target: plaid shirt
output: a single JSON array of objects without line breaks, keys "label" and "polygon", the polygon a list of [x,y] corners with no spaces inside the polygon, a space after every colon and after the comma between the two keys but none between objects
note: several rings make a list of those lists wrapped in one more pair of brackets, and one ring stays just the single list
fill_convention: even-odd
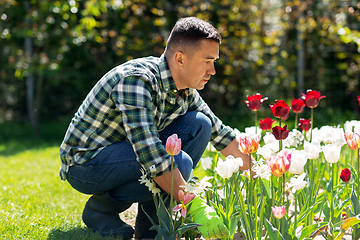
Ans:
[{"label": "plaid shirt", "polygon": [[93,158],[106,146],[120,142],[130,142],[139,162],[151,178],[159,176],[170,171],[170,156],[166,151],[164,146],[159,139],[158,133],[178,117],[189,111],[200,111],[209,117],[212,123],[212,131],[211,142],[218,151],[223,150],[235,137],[232,129],[221,122],[213,113],[196,90],[192,89],[177,90],[164,55],[159,58],[151,57],[137,59],[129,61],[112,69],[97,82],[77,111],[69,126],[59,151],[61,159],[60,178],[65,181],[69,167],[76,164],[81,164]]}]

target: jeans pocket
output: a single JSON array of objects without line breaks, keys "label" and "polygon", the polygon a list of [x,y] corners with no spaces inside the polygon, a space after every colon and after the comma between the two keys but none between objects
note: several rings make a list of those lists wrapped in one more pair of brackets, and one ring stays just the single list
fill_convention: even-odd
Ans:
[{"label": "jeans pocket", "polygon": [[71,174],[71,170],[70,172],[69,170],[67,180],[72,187],[76,190],[82,193],[87,194],[99,194],[103,193],[98,189],[98,184],[95,182],[85,181],[80,179],[76,177]]}]

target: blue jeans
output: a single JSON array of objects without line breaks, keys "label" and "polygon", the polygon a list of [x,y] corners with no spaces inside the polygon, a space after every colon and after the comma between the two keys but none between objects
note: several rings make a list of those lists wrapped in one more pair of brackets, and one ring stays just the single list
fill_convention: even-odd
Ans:
[{"label": "blue jeans", "polygon": [[[106,147],[94,158],[80,165],[71,166],[68,173],[68,181],[74,189],[86,194],[101,194],[108,191],[112,197],[117,200],[125,203],[144,202],[153,199],[151,191],[143,184],[140,184],[139,180],[142,174],[140,173],[141,166],[136,159],[136,156],[130,143],[127,142],[123,143],[117,143]],[[191,170],[196,167],[210,139],[212,125],[210,119],[202,113],[193,111],[179,117],[163,130],[159,132],[160,139],[164,145],[168,137],[175,133],[181,138],[182,144],[182,149],[179,155],[175,156],[175,161],[181,173],[185,180],[189,180]]]}]

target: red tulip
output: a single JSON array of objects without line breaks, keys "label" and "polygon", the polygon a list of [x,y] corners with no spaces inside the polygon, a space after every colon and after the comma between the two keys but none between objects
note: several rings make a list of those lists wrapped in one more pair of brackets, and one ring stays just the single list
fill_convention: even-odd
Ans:
[{"label": "red tulip", "polygon": [[276,118],[280,118],[282,120],[286,120],[288,118],[290,110],[290,107],[286,104],[284,100],[275,100],[275,103],[272,105],[270,105],[271,110],[273,114]]},{"label": "red tulip", "polygon": [[167,153],[173,156],[179,154],[181,149],[181,139],[177,137],[179,136],[177,134],[173,134],[167,138],[166,145],[165,145]]},{"label": "red tulip", "polygon": [[264,131],[268,131],[271,130],[272,126],[272,124],[277,120],[273,120],[269,117],[265,118],[264,119],[264,120],[259,119],[259,124],[260,128]]},{"label": "red tulip", "polygon": [[325,96],[319,96],[322,94],[318,91],[317,91],[309,89],[310,90],[307,90],[306,94],[303,94],[302,98],[303,98],[307,107],[311,108],[315,108],[317,107],[320,100],[321,99],[327,97]]},{"label": "red tulip", "polygon": [[287,138],[289,133],[289,130],[287,130],[287,125],[286,125],[283,127],[277,126],[272,128],[272,133],[278,141],[279,140],[283,140]]},{"label": "red tulip", "polygon": [[259,93],[256,94],[252,96],[247,95],[247,100],[245,100],[245,102],[250,109],[250,110],[255,111],[256,111],[260,110],[261,106],[264,101],[268,99],[267,97],[262,98],[262,95]]},{"label": "red tulip", "polygon": [[301,131],[307,131],[305,132],[309,131],[309,130],[311,126],[311,118],[309,119],[305,119],[301,118],[300,117],[298,126],[300,127]]},{"label": "red tulip", "polygon": [[345,183],[349,182],[351,178],[351,171],[347,168],[346,168],[342,170],[340,175],[340,179]]},{"label": "red tulip", "polygon": [[357,99],[358,102],[360,107],[360,96],[358,94]]},{"label": "red tulip", "polygon": [[291,103],[291,107],[293,112],[296,113],[302,113],[305,107],[305,102],[302,98],[296,99],[294,97]]}]

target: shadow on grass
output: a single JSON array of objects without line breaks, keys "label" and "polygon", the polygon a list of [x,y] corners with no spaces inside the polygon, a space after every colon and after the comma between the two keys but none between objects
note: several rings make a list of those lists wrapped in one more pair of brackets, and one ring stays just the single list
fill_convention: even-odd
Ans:
[{"label": "shadow on grass", "polygon": [[99,234],[98,233],[94,233],[91,229],[85,228],[79,226],[68,230],[59,229],[55,229],[51,230],[47,238],[47,240],[67,240],[71,239],[76,240],[80,239],[93,240],[106,240],[111,239],[122,240],[122,237],[116,237],[118,238],[110,237],[103,237]]}]

